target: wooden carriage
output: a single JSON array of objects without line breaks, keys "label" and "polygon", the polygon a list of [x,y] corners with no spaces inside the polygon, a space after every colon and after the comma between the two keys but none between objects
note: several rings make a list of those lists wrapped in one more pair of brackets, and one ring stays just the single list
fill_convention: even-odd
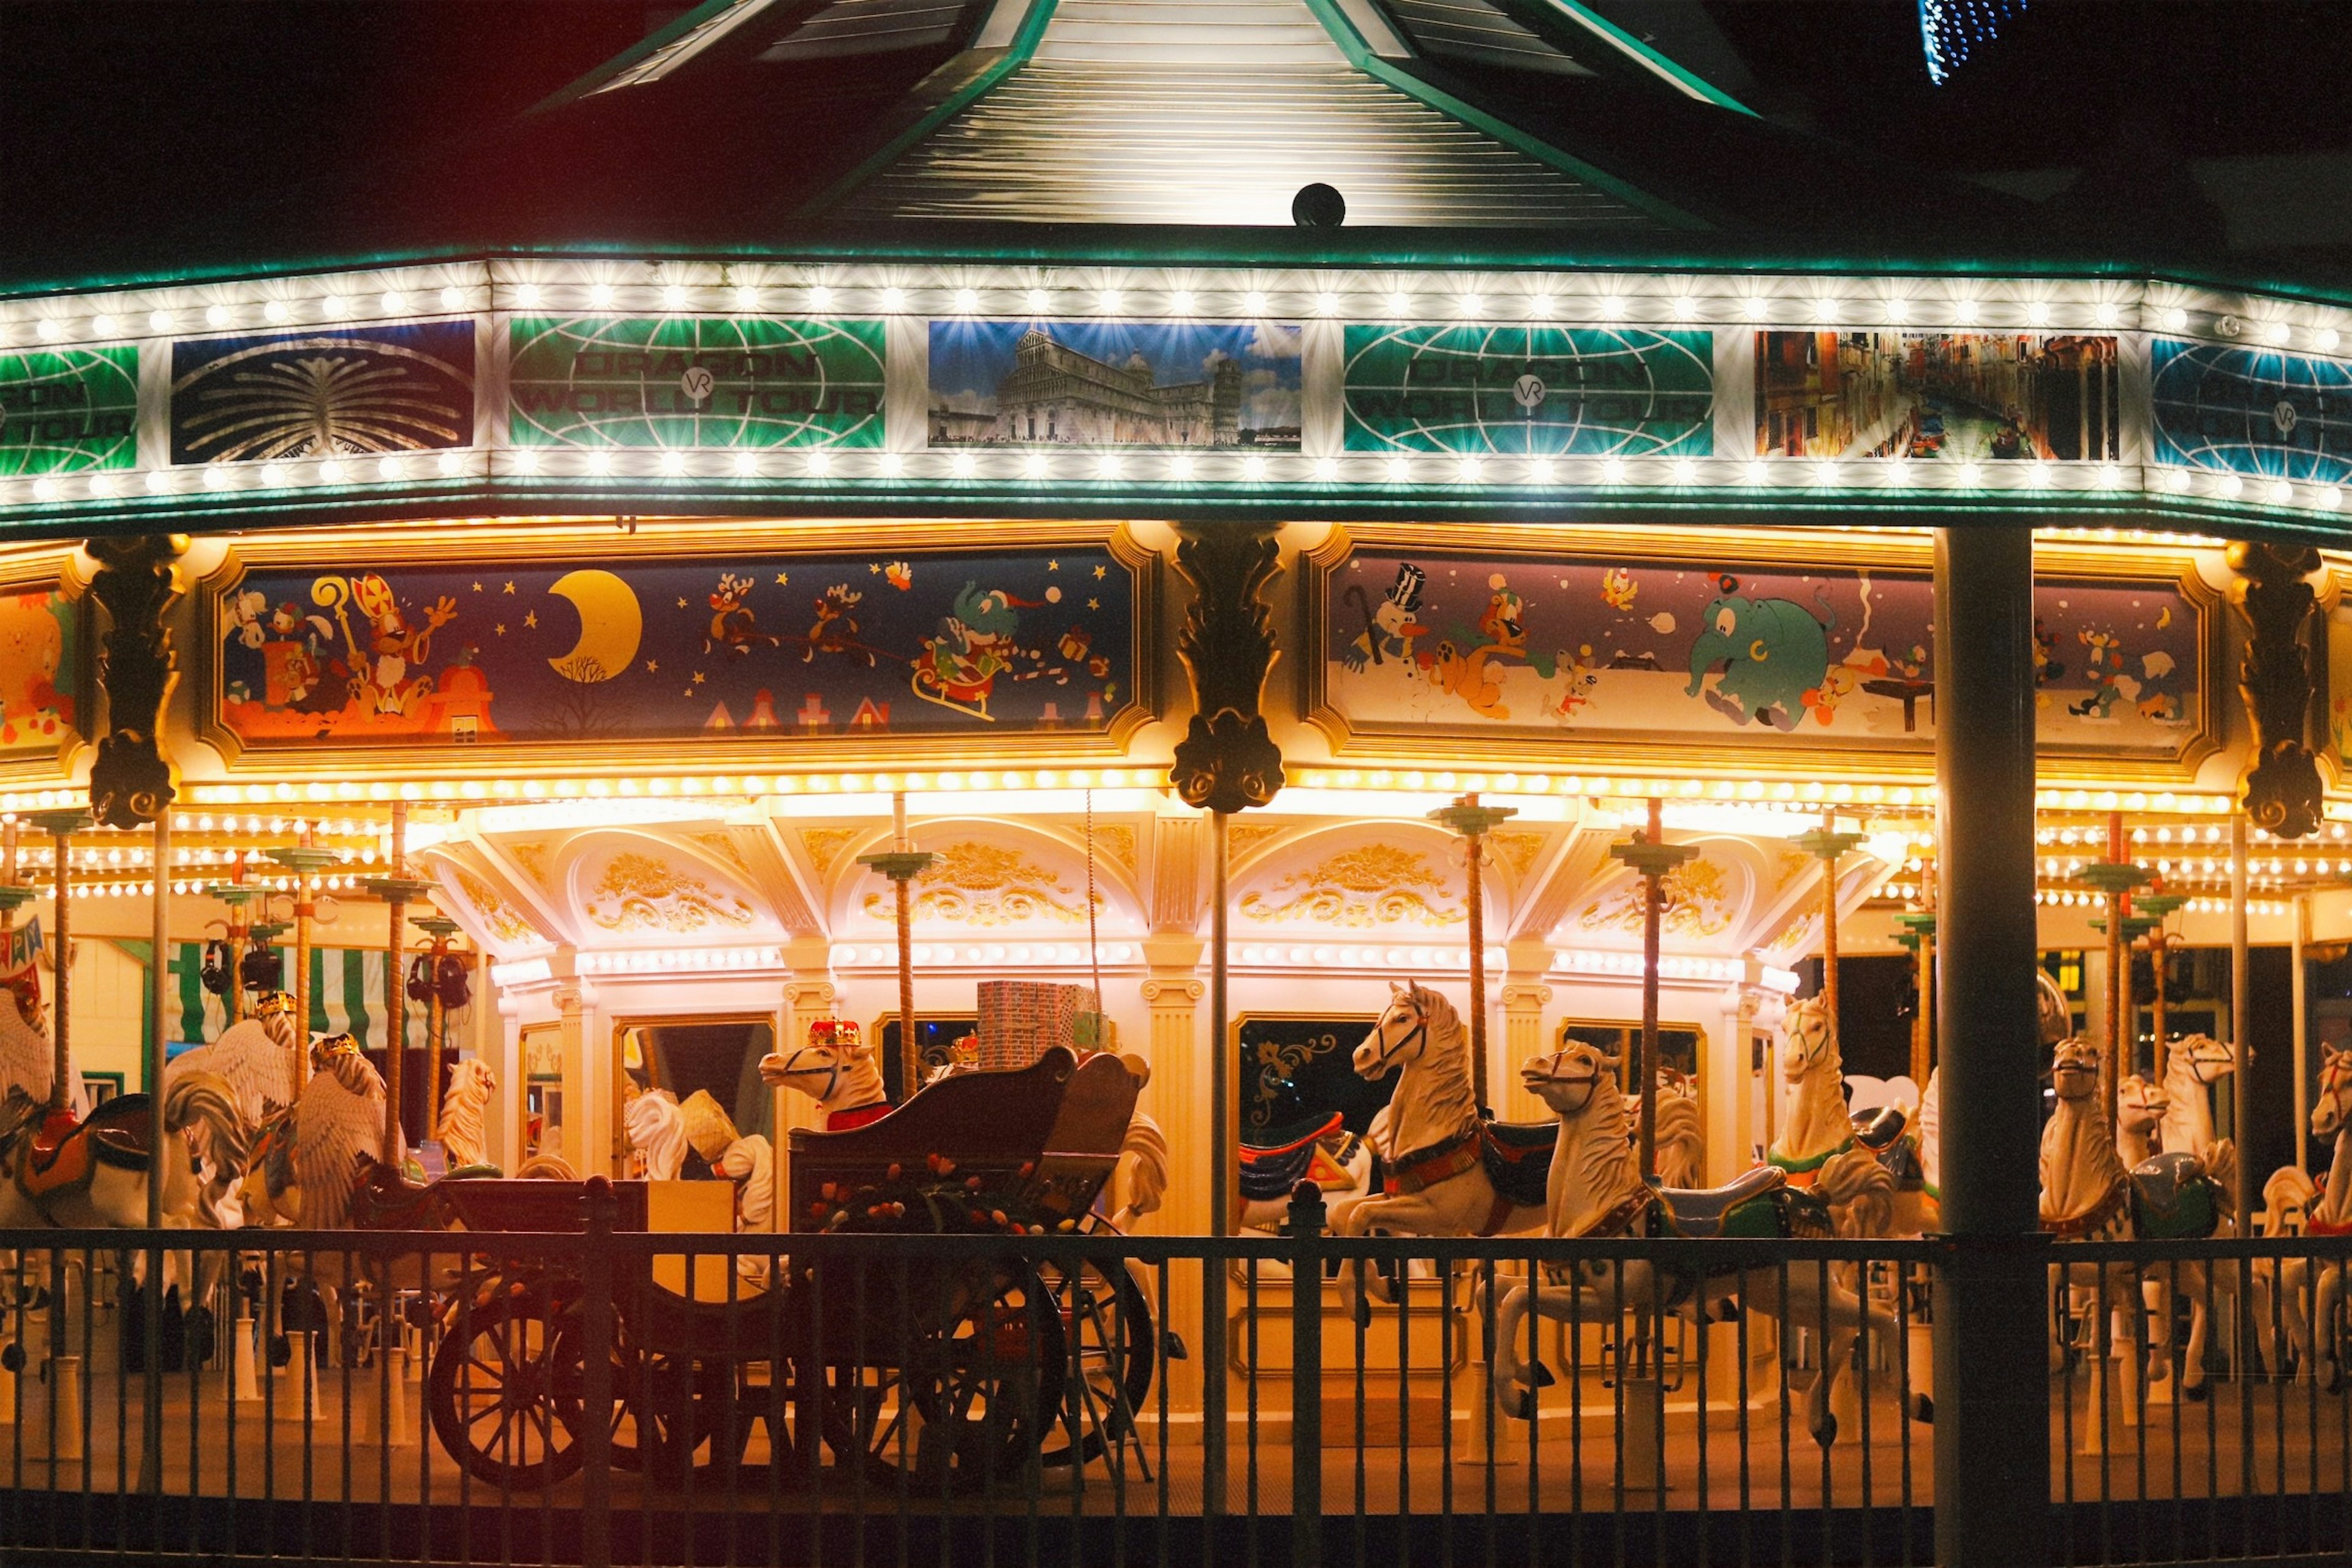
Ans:
[{"label": "wooden carriage", "polygon": [[[1055,1048],[1024,1069],[958,1075],[930,1086],[888,1115],[851,1131],[793,1133],[790,1213],[794,1232],[1003,1235],[1007,1247],[911,1257],[888,1247],[825,1245],[746,1277],[729,1255],[625,1251],[615,1268],[611,1435],[615,1465],[660,1477],[740,1462],[753,1426],[767,1425],[774,1463],[814,1468],[829,1449],[836,1465],[962,1488],[1013,1472],[1030,1459],[1084,1464],[1129,1433],[1152,1377],[1157,1342],[1146,1294],[1120,1265],[1039,1257],[1035,1238],[1080,1229],[1116,1163],[1140,1084],[1118,1058]],[[580,1272],[547,1262],[499,1259],[487,1240],[469,1282],[446,1298],[428,1384],[433,1426],[445,1448],[485,1484],[530,1489],[564,1479],[583,1463],[586,1335]],[[584,1231],[584,1183],[452,1181],[436,1186],[448,1220],[468,1232]],[[617,1231],[646,1233],[660,1205],[650,1183],[615,1182]]]}]

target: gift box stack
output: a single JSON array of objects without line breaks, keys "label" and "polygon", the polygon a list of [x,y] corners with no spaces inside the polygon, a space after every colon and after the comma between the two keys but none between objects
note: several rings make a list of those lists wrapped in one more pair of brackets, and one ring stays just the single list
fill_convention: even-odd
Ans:
[{"label": "gift box stack", "polygon": [[1077,1042],[1080,1016],[1094,1016],[1099,1004],[1091,987],[1030,981],[982,981],[978,986],[979,1067],[989,1071],[1029,1067],[1049,1047],[1059,1045],[1075,1050],[1087,1048]]}]

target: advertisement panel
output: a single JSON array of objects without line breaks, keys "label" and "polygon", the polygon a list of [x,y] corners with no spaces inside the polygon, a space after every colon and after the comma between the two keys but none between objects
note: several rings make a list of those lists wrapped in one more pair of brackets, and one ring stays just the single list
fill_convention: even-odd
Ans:
[{"label": "advertisement panel", "polygon": [[2294,480],[2336,484],[2352,473],[2352,363],[2235,345],[2157,338],[2151,344],[2154,447],[2158,462]]},{"label": "advertisement panel", "polygon": [[470,320],[177,342],[173,344],[169,456],[173,465],[407,452],[471,446],[474,438],[474,327]]},{"label": "advertisement panel", "polygon": [[677,449],[879,447],[883,439],[885,327],[882,321],[666,316],[659,318],[521,318],[511,322],[510,433],[515,446]]},{"label": "advertisement panel", "polygon": [[1756,341],[1756,455],[1822,459],[1880,458],[1958,463],[2015,460],[2116,461],[2121,442],[2117,342],[2115,337],[2028,333],[1827,330],[1759,331]]},{"label": "advertisement panel", "polygon": [[137,349],[122,346],[0,354],[0,478],[129,468],[135,462],[137,406]]},{"label": "advertisement panel", "polygon": [[1579,328],[1363,325],[1345,328],[1345,447],[1349,451],[1491,453],[1536,456],[1703,457],[1712,452],[1712,334],[1705,331],[1662,331]]},{"label": "advertisement panel", "polygon": [[1300,445],[1302,332],[1296,324],[1270,321],[1249,323],[988,321],[956,319],[929,321],[928,435],[931,447],[1150,447],[1297,450]]}]

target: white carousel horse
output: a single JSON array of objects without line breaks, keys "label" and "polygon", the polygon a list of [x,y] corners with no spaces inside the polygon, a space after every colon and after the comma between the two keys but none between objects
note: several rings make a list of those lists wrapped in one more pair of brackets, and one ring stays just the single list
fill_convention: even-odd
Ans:
[{"label": "white carousel horse", "polygon": [[[1912,1115],[1898,1106],[1883,1122],[1892,1144],[1865,1146],[1857,1136],[1857,1119],[1850,1112],[1835,1025],[1821,997],[1790,1003],[1781,1025],[1780,1068],[1789,1093],[1783,1121],[1767,1154],[1767,1163],[1786,1173],[1792,1186],[1833,1186],[1832,1208],[1858,1202],[1860,1210],[1835,1215],[1840,1235],[1849,1237],[1924,1236],[1938,1224],[1933,1178],[1925,1173],[1924,1133],[1911,1129]],[[1864,1160],[1881,1164],[1887,1172],[1884,1181],[1861,1168]]]},{"label": "white carousel horse", "polygon": [[869,1045],[862,1041],[853,1044],[815,1041],[762,1058],[760,1068],[762,1078],[771,1086],[786,1088],[813,1100],[826,1113],[826,1131],[845,1131],[886,1115],[890,1108],[885,1083]]},{"label": "white carousel horse", "polygon": [[[715,1173],[735,1184],[738,1231],[768,1232],[773,1225],[774,1159],[772,1145],[765,1135],[753,1133],[734,1140],[712,1164]],[[769,1258],[754,1254],[738,1254],[736,1261],[739,1277],[749,1282],[764,1288],[769,1273]]]},{"label": "white carousel horse", "polygon": [[2156,1138],[2158,1129],[2169,1111],[2169,1100],[2161,1085],[2153,1084],[2136,1072],[2122,1079],[2117,1087],[2116,1142],[2118,1156],[2127,1169],[2137,1166],[2158,1152]]},{"label": "white carousel horse", "polygon": [[1137,1219],[1156,1212],[1162,1206],[1170,1173],[1170,1153],[1165,1134],[1155,1120],[1139,1110],[1132,1115],[1107,1192],[1118,1194],[1109,1216],[1112,1226],[1121,1230]]},{"label": "white carousel horse", "polygon": [[213,1228],[236,1228],[245,1223],[241,1187],[250,1135],[291,1104],[291,1072],[296,1059],[290,1012],[275,1009],[232,1024],[213,1041],[183,1053],[166,1064],[164,1081],[167,1087],[188,1074],[213,1073],[228,1085],[248,1136],[235,1152],[211,1147],[209,1139],[199,1136],[195,1150],[203,1192],[198,1209],[199,1219]]},{"label": "white carousel horse", "polygon": [[629,1146],[644,1156],[646,1177],[656,1182],[677,1179],[689,1146],[684,1114],[673,1093],[658,1087],[644,1090],[630,1101],[624,1114],[624,1125]]},{"label": "white carousel horse", "polygon": [[[151,1125],[147,1096],[121,1096],[79,1123],[54,1124],[46,1104],[13,1089],[0,1104],[0,1228],[142,1228],[146,1226],[151,1135],[179,1139],[200,1126],[216,1148],[236,1151],[245,1133],[228,1086],[212,1074],[184,1075],[166,1090],[160,1130]],[[166,1227],[185,1228],[194,1225],[200,1192],[192,1160],[166,1157],[162,1208]]]},{"label": "white carousel horse", "polygon": [[[386,1096],[383,1080],[346,1034],[319,1041],[313,1051],[316,1068],[294,1105],[272,1117],[253,1142],[242,1190],[249,1223],[332,1229],[347,1225],[352,1197],[382,1142]],[[394,1148],[395,1169],[405,1163],[406,1149]]]},{"label": "white carousel horse", "polygon": [[2168,1043],[2162,1086],[2169,1103],[2159,1131],[2159,1147],[2165,1152],[2187,1152],[2202,1161],[2208,1174],[2226,1190],[2232,1186],[2236,1153],[2233,1141],[2217,1137],[2212,1110],[2210,1086],[2221,1077],[2237,1071],[2235,1048],[2201,1034],[2177,1037]]},{"label": "white carousel horse", "polygon": [[486,1063],[471,1058],[458,1060],[453,1067],[450,1081],[444,1093],[442,1115],[435,1134],[446,1151],[447,1167],[453,1172],[469,1167],[487,1167],[486,1115],[488,1102],[496,1089],[496,1076]]},{"label": "white carousel horse", "polygon": [[[2052,1062],[2056,1110],[2042,1133],[2039,1158],[2041,1228],[2061,1241],[2130,1241],[2134,1234],[2130,1175],[2116,1149],[2115,1134],[2097,1103],[2099,1054],[2081,1037],[2070,1037],[2056,1046]],[[2053,1270],[2053,1314],[2059,1289],[2088,1289],[2094,1296],[2093,1311],[2119,1310],[2136,1355],[2146,1355],[2143,1307],[2127,1268],[2058,1265]],[[2063,1363],[2063,1351],[2053,1335],[2053,1371]]]},{"label": "white carousel horse", "polygon": [[[1534,1233],[1544,1224],[1542,1205],[1516,1204],[1498,1194],[1483,1163],[1481,1115],[1470,1076],[1466,1033],[1452,1004],[1439,993],[1417,984],[1391,982],[1392,999],[1352,1056],[1353,1069],[1368,1082],[1399,1072],[1385,1124],[1374,1123],[1375,1149],[1387,1172],[1386,1190],[1343,1199],[1330,1213],[1329,1226],[1336,1237],[1363,1237],[1374,1232],[1419,1237],[1459,1237]],[[1357,1269],[1339,1270],[1341,1299],[1359,1319],[1367,1310],[1357,1299]]]},{"label": "white carousel horse", "polygon": [[[2352,1235],[2352,1050],[2327,1047],[2321,1068],[2318,1098],[2310,1115],[2312,1134],[2334,1140],[2329,1170],[2304,1207],[2304,1233],[2316,1237]],[[2344,1369],[2336,1355],[2336,1314],[2344,1294],[2344,1265],[2337,1259],[2320,1260],[2315,1270],[2313,1259],[2289,1258],[2282,1268],[2282,1317],[2291,1340],[2320,1386],[2331,1394],[2343,1387]],[[2283,1170],[2266,1184],[2266,1197],[2285,1173]]]},{"label": "white carousel horse", "polygon": [[[1654,1144],[1657,1178],[1664,1186],[1689,1189],[1699,1187],[1704,1178],[1704,1125],[1694,1080],[1677,1071],[1663,1071],[1654,1126]],[[1641,1095],[1626,1097],[1630,1137],[1638,1138]]]},{"label": "white carousel horse", "polygon": [[[1521,1068],[1522,1081],[1559,1120],[1548,1187],[1546,1234],[1559,1237],[1603,1237],[1646,1234],[1658,1226],[1685,1234],[1720,1234],[1756,1226],[1759,1234],[1825,1236],[1831,1226],[1823,1195],[1789,1190],[1785,1173],[1769,1166],[1749,1172],[1726,1189],[1662,1193],[1643,1180],[1634,1152],[1622,1134],[1622,1104],[1612,1060],[1591,1045],[1571,1041],[1556,1053],[1530,1058]],[[1826,1329],[1821,1371],[1807,1396],[1807,1428],[1824,1446],[1835,1440],[1836,1423],[1829,1406],[1832,1384],[1864,1327],[1890,1343],[1898,1330],[1894,1317],[1832,1282],[1824,1297],[1816,1269],[1734,1271],[1693,1278],[1640,1259],[1582,1264],[1549,1270],[1551,1283],[1510,1285],[1496,1306],[1493,1373],[1498,1402],[1513,1416],[1528,1415],[1532,1388],[1549,1375],[1518,1360],[1527,1312],[1560,1322],[1580,1316],[1598,1322],[1624,1310],[1662,1310],[1699,1324],[1716,1320],[1735,1299],[1780,1321],[1785,1329]]]}]

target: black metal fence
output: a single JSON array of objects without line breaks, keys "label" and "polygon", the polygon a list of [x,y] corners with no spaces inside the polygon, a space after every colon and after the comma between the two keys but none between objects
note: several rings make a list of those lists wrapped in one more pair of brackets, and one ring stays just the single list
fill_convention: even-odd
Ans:
[{"label": "black metal fence", "polygon": [[[0,1233],[0,1558],[145,1561],[670,1563],[1912,1563],[1930,1561],[1934,1416],[1927,1354],[1934,1243],[1332,1240],[1305,1224],[1283,1238],[618,1235],[593,1219],[589,1234],[165,1233]],[[2344,1395],[2343,1240],[2053,1247],[2050,1426],[2008,1438],[2050,1445],[2053,1548],[2061,1563],[2352,1557],[2352,1400]]]}]

